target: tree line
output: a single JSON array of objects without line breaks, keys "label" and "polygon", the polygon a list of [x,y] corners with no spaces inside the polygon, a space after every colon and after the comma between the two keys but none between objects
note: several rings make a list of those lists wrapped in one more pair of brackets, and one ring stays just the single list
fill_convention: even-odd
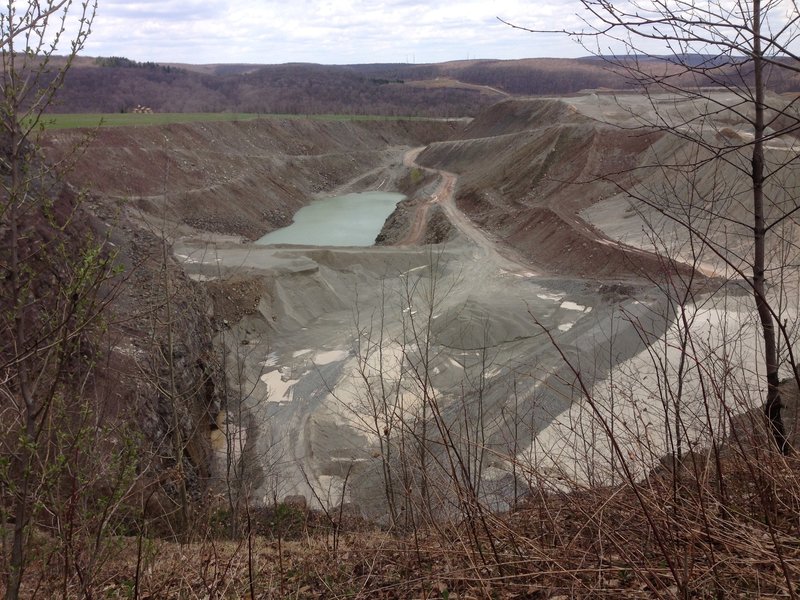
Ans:
[{"label": "tree line", "polygon": [[[366,65],[332,66],[305,64],[268,65],[245,70],[223,65],[210,74],[151,63],[141,63],[122,57],[96,58],[96,67],[74,66],[69,72],[51,110],[61,112],[127,112],[140,103],[160,112],[251,112],[255,113],[412,115],[435,117],[473,116],[502,97],[502,92],[517,95],[563,95],[596,88],[632,89],[637,86],[621,60],[615,64],[595,58],[575,59],[533,59],[513,61],[485,60],[427,65]],[[685,86],[710,85],[721,80],[733,80],[740,75],[742,65],[731,59],[716,65],[714,76],[700,74],[700,68],[690,75],[680,73],[674,59],[656,57],[637,60],[640,69],[655,75],[664,72],[673,74],[675,84]],[[795,70],[768,66],[767,84],[770,90],[785,92],[799,88]],[[423,87],[408,84],[445,78],[496,89],[499,93],[448,87]],[[711,59],[693,54],[691,60],[701,66]]]}]

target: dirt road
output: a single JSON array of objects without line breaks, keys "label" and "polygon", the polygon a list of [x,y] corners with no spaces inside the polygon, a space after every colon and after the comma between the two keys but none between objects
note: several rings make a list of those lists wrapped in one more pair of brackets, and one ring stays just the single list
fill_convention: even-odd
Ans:
[{"label": "dirt road", "polygon": [[416,158],[425,147],[419,147],[408,151],[404,156],[403,163],[406,168],[415,168],[437,174],[440,179],[439,185],[429,199],[416,208],[408,233],[404,238],[398,241],[396,245],[401,246],[417,245],[423,242],[426,227],[431,206],[438,203],[442,204],[442,199],[452,198],[457,178],[454,174],[438,170],[426,168],[416,164]]},{"label": "dirt road", "polygon": [[502,246],[485,232],[477,227],[455,205],[455,193],[458,176],[447,171],[425,167],[416,163],[416,158],[426,147],[420,147],[408,151],[404,157],[404,165],[410,168],[416,168],[438,175],[440,182],[430,199],[416,208],[409,232],[397,245],[403,246],[420,244],[423,240],[431,206],[437,204],[441,207],[451,223],[459,232],[474,244],[479,255],[492,260],[500,271],[523,277],[531,277],[536,275],[526,260],[510,248]]}]

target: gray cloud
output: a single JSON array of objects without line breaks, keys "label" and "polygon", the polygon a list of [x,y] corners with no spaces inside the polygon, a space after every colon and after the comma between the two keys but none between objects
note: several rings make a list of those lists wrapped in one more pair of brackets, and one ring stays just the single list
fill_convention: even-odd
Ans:
[{"label": "gray cloud", "polygon": [[305,61],[336,64],[360,62],[433,62],[468,58],[519,58],[533,56],[578,56],[586,52],[565,38],[528,34],[511,28],[497,21],[498,16],[527,27],[544,28],[564,27],[571,21],[579,6],[574,0],[563,2],[544,0],[535,4],[521,0],[463,0],[459,2],[421,2],[414,0],[299,0],[292,2],[268,0],[212,1],[186,0],[146,0],[138,2],[100,0],[100,7],[85,54],[126,56],[133,59],[199,63],[222,62],[278,62]]}]

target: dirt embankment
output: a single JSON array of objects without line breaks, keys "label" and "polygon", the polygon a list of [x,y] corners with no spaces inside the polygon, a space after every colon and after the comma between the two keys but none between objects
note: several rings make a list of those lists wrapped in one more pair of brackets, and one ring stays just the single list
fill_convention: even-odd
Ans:
[{"label": "dirt embankment", "polygon": [[661,135],[655,132],[629,131],[588,118],[562,100],[506,100],[482,114],[466,127],[459,139],[431,144],[418,158],[419,164],[456,173],[459,177],[455,203],[472,221],[521,253],[543,270],[556,274],[596,277],[616,277],[629,273],[653,273],[663,268],[658,258],[610,240],[579,215],[580,211],[619,192],[618,185],[631,185],[632,169],[638,165],[642,155]]},{"label": "dirt embankment", "polygon": [[[450,240],[455,234],[454,227],[440,206],[434,203],[434,199],[444,184],[442,176],[434,171],[415,166],[407,153],[404,163],[409,168],[396,184],[398,189],[408,197],[399,203],[386,221],[375,242],[378,245],[437,244]],[[419,150],[410,153],[415,157]]]},{"label": "dirt embankment", "polygon": [[[392,178],[403,175],[398,158],[402,147],[418,146],[450,137],[461,124],[445,121],[322,121],[263,119],[252,121],[100,129],[69,175],[69,182],[109,201],[116,201],[133,216],[150,223],[150,227],[163,228],[164,219],[169,223],[167,235],[191,233],[191,229],[256,238],[271,230],[290,224],[293,214],[316,194],[332,191],[349,182],[369,188],[394,187]],[[47,136],[46,151],[54,159],[66,158],[86,132],[64,129]]]}]

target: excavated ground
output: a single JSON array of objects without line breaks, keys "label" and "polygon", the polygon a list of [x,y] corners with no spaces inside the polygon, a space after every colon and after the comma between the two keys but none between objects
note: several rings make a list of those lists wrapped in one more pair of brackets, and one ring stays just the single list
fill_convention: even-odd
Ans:
[{"label": "excavated ground", "polygon": [[[452,121],[321,121],[263,119],[239,122],[216,122],[154,126],[101,128],[89,134],[84,130],[59,130],[49,135],[44,144],[49,158],[71,165],[70,180],[140,221],[146,227],[172,238],[200,231],[257,239],[263,234],[289,224],[294,213],[318,193],[329,194],[346,182],[351,189],[396,189],[398,148],[416,146],[449,137],[460,124]],[[74,159],[74,148],[82,143],[87,147]]]},{"label": "excavated ground", "polygon": [[[574,248],[551,250],[582,270],[533,260],[479,228],[455,206],[463,191],[462,180],[445,165],[429,159],[423,166],[416,163],[424,145],[411,152],[396,150],[390,168],[372,180],[387,182],[410,195],[389,220],[380,237],[395,247],[354,248],[268,247],[194,236],[177,239],[174,249],[190,276],[215,286],[215,304],[236,305],[237,290],[261,287],[257,300],[247,291],[247,313],[227,319],[226,344],[243,359],[239,375],[246,408],[263,427],[251,434],[251,451],[265,467],[259,490],[265,499],[300,494],[327,506],[353,501],[372,517],[380,517],[385,509],[380,481],[379,438],[400,425],[379,414],[391,403],[407,422],[415,419],[426,393],[435,395],[448,425],[468,430],[479,406],[485,425],[485,447],[497,456],[509,456],[512,446],[524,448],[578,397],[565,356],[577,364],[592,365],[583,375],[588,383],[604,376],[618,362],[632,357],[645,347],[639,333],[616,317],[622,312],[654,333],[665,330],[666,311],[650,283],[637,275],[634,266],[657,264],[653,255],[609,245],[620,257],[614,270],[603,255],[593,256]],[[513,485],[506,460],[489,460],[487,492],[496,506],[503,506]],[[588,241],[599,233],[575,225],[572,220],[561,226]],[[513,397],[518,440],[508,440],[508,408]],[[363,177],[337,190],[361,189]],[[605,349],[612,337],[618,348],[612,359]],[[393,401],[384,389],[403,390]],[[222,281],[231,282],[226,295]]]},{"label": "excavated ground", "polygon": [[[247,422],[222,421],[224,427],[248,433],[242,452],[259,464],[258,490],[265,501],[297,493],[326,506],[352,500],[373,517],[383,514],[380,442],[398,434],[398,414],[412,422],[424,399],[434,399],[448,427],[464,432],[481,422],[480,446],[486,450],[484,495],[500,509],[507,504],[514,477],[506,457],[523,455],[580,398],[577,377],[590,389],[620,365],[629,364],[666,331],[672,315],[658,286],[668,276],[690,274],[689,266],[662,261],[640,236],[646,217],[623,204],[620,188],[653,183],[654,171],[631,170],[646,163],[659,144],[674,143],[631,118],[648,105],[624,106],[611,96],[588,95],[570,99],[510,100],[495,106],[466,126],[446,122],[336,123],[267,121],[102,131],[77,169],[76,184],[89,183],[106,201],[115,201],[143,225],[171,237],[174,255],[193,280],[206,283],[221,344],[226,348],[229,380],[249,415]],[[368,248],[264,247],[242,241],[288,223],[298,208],[316,196],[369,189],[407,193],[378,238],[385,245]],[[77,134],[61,133],[52,138],[50,151],[57,155]],[[479,444],[467,435],[465,449]]]}]

